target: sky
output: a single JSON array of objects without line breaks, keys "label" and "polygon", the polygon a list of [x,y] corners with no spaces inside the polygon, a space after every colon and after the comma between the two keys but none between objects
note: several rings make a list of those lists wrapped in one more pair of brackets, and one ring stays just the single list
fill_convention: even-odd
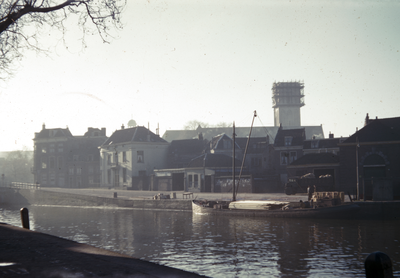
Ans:
[{"label": "sky", "polygon": [[136,0],[129,0],[122,17],[125,28],[112,34],[116,37],[107,45],[95,34],[87,36],[87,47],[83,49],[72,20],[66,38],[68,49],[60,41],[60,34],[43,29],[41,44],[49,49],[48,56],[26,51],[23,59],[15,63],[17,70],[14,77],[0,84],[0,127],[1,137],[0,152],[33,148],[34,133],[40,131],[43,123],[48,128],[69,128],[73,135],[83,135],[88,127],[107,128],[107,137],[133,118],[138,125],[148,127],[155,133],[158,126],[161,137],[168,130],[180,130],[188,121],[197,120],[213,125],[234,122],[239,127],[250,127],[254,109],[258,114],[254,126],[273,126],[272,82],[304,81],[305,106],[301,107],[301,125],[322,125],[326,138],[330,132],[336,137],[346,137],[363,127],[366,114],[373,118],[399,117],[398,109],[400,102],[400,35],[398,29],[400,25],[400,1],[359,1],[211,0]]}]

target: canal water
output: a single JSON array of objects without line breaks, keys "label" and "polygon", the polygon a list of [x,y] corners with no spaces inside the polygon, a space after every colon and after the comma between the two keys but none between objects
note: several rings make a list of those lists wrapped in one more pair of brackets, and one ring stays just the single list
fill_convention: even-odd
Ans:
[{"label": "canal water", "polygon": [[[395,277],[400,275],[400,221],[330,220],[288,219],[266,219],[232,218],[220,216],[193,215],[189,212],[139,210],[118,208],[68,207],[46,206],[29,207],[31,229],[118,252],[146,260],[212,277],[251,277],[255,276],[274,277],[365,277],[364,261],[368,254],[375,251],[383,251],[392,259]],[[0,208],[0,221],[21,227],[19,209]]]}]

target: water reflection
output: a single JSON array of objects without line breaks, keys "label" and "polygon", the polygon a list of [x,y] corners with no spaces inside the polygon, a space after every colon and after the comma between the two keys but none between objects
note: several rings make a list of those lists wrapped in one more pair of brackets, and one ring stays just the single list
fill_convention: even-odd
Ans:
[{"label": "water reflection", "polygon": [[[187,212],[148,211],[129,209],[58,207],[35,207],[30,207],[31,225],[36,230],[123,253],[131,256],[148,260],[213,277],[246,277],[263,275],[269,277],[364,277],[363,262],[368,254],[377,250],[387,253],[393,261],[395,275],[400,275],[400,245],[398,239],[400,232],[400,221],[363,221],[284,219],[266,219],[232,218],[221,216],[197,215]],[[11,213],[2,210],[0,216],[11,220]]]}]

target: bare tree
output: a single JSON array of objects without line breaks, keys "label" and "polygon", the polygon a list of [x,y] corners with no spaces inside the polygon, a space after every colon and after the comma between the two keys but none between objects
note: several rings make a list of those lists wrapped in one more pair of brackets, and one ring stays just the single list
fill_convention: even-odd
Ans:
[{"label": "bare tree", "polygon": [[109,30],[123,28],[120,20],[122,11],[126,4],[126,0],[21,0],[0,0],[0,79],[6,79],[13,73],[12,66],[12,62],[17,59],[21,58],[24,50],[29,49],[37,51],[44,51],[39,44],[40,36],[40,30],[48,28],[55,29],[61,32],[63,39],[67,31],[67,19],[73,18],[76,24],[81,30],[81,43],[85,46],[85,36],[90,32],[96,31],[104,42],[109,42],[110,34]]},{"label": "bare tree", "polygon": [[185,129],[183,130],[195,130],[199,127],[204,128],[206,128],[210,125],[207,123],[196,120],[191,120],[186,123],[183,128]]},{"label": "bare tree", "polygon": [[3,162],[3,166],[1,170],[5,177],[8,182],[16,182],[33,183],[33,176],[31,172],[31,168],[33,167],[33,156],[32,151],[29,151],[26,149],[18,151],[13,151],[8,153]]},{"label": "bare tree", "polygon": [[207,123],[196,120],[190,120],[192,121],[188,121],[184,126],[184,130],[195,130],[199,127],[204,128],[214,127],[218,128],[220,127],[222,128],[227,127],[231,127],[232,125],[232,124],[224,122],[221,122],[215,125],[211,125]]},{"label": "bare tree", "polygon": [[215,125],[215,127],[219,127],[224,128],[232,127],[232,123],[223,122],[219,122],[219,123]]}]

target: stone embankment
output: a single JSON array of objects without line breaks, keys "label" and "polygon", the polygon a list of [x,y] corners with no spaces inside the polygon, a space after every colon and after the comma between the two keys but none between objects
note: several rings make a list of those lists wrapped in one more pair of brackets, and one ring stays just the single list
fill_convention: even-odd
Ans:
[{"label": "stone embankment", "polygon": [[[184,198],[183,192],[161,192],[165,195],[171,195],[176,198],[154,200],[153,197],[160,193],[152,191],[138,191],[111,189],[81,189],[59,188],[25,189],[0,188],[0,204],[5,204],[22,206],[27,205],[47,205],[70,206],[104,206],[127,207],[137,209],[162,210],[170,210],[191,211],[191,199]],[[361,201],[356,202],[361,208],[356,217],[363,219],[400,219],[400,201]],[[306,194],[286,195],[283,193],[273,193],[257,194],[243,193],[238,196],[238,199],[286,201],[296,203],[301,200],[305,201],[307,198]],[[228,193],[194,193],[190,198],[212,200],[231,200],[232,196]],[[349,201],[346,195],[345,201]]]},{"label": "stone embankment", "polygon": [[[0,188],[0,203],[5,203],[19,205],[50,205],[73,206],[108,206],[127,207],[140,209],[167,210],[186,210],[191,211],[191,199],[224,200],[231,200],[232,197],[230,193],[194,193],[190,196],[182,194],[185,192],[160,192],[165,196],[169,196],[171,199],[163,199],[153,200],[154,196],[160,194],[159,192],[149,191],[137,191],[109,189],[80,189],[58,188],[26,189],[22,189]],[[296,195],[288,196],[282,193],[262,194],[254,194],[244,193],[237,197],[240,199],[265,200],[275,200],[297,202],[302,199],[305,200],[307,197],[303,195]]]}]

